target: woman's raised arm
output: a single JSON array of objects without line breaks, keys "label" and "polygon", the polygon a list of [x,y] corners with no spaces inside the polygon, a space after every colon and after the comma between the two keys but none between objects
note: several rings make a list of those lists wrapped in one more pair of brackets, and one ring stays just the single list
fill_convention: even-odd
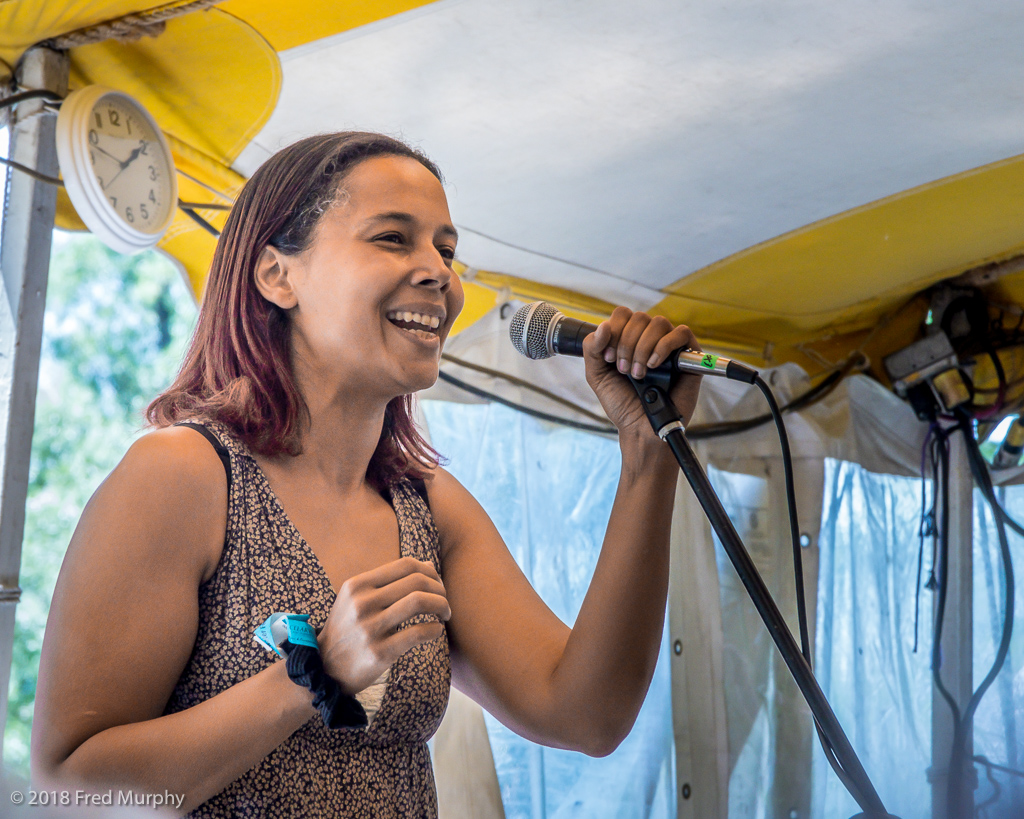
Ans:
[{"label": "woman's raised arm", "polygon": [[[442,538],[442,574],[452,611],[449,627],[455,683],[514,731],[534,741],[600,756],[612,752],[631,729],[650,683],[658,657],[667,598],[670,527],[677,472],[671,452],[654,434],[624,371],[642,377],[647,366],[656,366],[675,348],[697,345],[689,329],[619,307],[584,343],[588,379],[620,433],[622,468],[616,497],[594,575],[572,630],[560,622],[537,595],[519,570],[484,510],[454,478],[440,469],[430,487],[431,506]],[[688,420],[696,400],[699,380],[684,377],[672,392],[678,408]]]}]

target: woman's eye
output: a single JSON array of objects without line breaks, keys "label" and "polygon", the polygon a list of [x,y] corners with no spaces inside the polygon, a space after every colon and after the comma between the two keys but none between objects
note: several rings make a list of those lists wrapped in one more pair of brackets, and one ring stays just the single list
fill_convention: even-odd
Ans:
[{"label": "woman's eye", "polygon": [[396,244],[400,244],[404,241],[401,234],[393,233],[389,233],[377,237],[377,241],[382,241]]},{"label": "woman's eye", "polygon": [[438,250],[439,254],[445,259],[449,261],[453,261],[456,255],[455,253],[455,249],[450,247],[439,247]]}]

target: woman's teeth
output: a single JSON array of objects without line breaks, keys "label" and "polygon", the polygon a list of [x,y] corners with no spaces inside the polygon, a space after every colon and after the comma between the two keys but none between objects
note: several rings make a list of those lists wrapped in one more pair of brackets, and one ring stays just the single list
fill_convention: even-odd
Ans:
[{"label": "woman's teeth", "polygon": [[400,323],[413,326],[402,327],[403,329],[414,330],[436,330],[440,324],[440,319],[436,317],[405,311],[391,311],[387,313],[387,318],[393,322]]}]

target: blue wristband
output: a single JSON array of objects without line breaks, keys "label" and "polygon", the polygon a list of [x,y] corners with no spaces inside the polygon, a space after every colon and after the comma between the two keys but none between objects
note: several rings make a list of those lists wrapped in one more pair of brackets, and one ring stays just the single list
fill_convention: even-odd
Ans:
[{"label": "blue wristband", "polygon": [[268,650],[272,650],[286,660],[286,668],[290,679],[297,684],[310,690],[314,695],[312,704],[320,712],[325,724],[331,729],[365,727],[368,722],[364,709],[356,698],[343,692],[338,682],[329,676],[324,669],[315,632],[308,622],[309,614],[274,613],[254,631],[254,640]]},{"label": "blue wristband", "polygon": [[287,657],[286,652],[282,648],[286,642],[292,646],[302,645],[319,650],[315,632],[308,622],[309,614],[274,613],[254,631],[254,639],[262,646],[268,650],[273,650],[282,658]]}]

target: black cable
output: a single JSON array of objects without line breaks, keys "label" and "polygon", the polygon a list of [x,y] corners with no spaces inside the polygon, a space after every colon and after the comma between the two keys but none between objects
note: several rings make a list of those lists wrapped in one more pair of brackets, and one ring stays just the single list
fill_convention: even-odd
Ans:
[{"label": "black cable", "polygon": [[33,99],[43,99],[52,102],[60,102],[64,98],[54,92],[44,89],[34,89],[14,94],[0,100],[0,109],[6,108],[16,105],[21,102]]},{"label": "black cable", "polygon": [[578,413],[591,419],[599,425],[604,425],[606,418],[591,412],[585,408],[556,394],[525,380],[500,371],[458,358],[448,353],[442,352],[441,356],[442,360],[489,376],[494,378],[498,378],[516,386],[533,392],[553,402],[558,403]]},{"label": "black cable", "polygon": [[[452,376],[444,375],[443,380],[478,397],[497,401],[509,407],[548,421],[603,434],[618,434],[614,427],[598,425],[592,426],[531,410],[480,388],[474,387]],[[691,426],[686,429],[688,438],[697,440],[735,434],[755,428],[773,420],[773,415],[768,413],[750,419]],[[781,412],[796,412],[824,398],[858,362],[854,360],[845,367],[830,374],[817,385],[783,406]],[[454,358],[446,354],[442,356],[456,364],[472,368],[551,398],[547,391],[498,371],[489,370]],[[571,407],[587,415],[592,415],[582,408]]]},{"label": "black cable", "polygon": [[919,539],[919,545],[915,591],[914,641],[913,653],[917,653],[918,645],[921,582],[923,570],[924,540],[927,534],[935,534],[932,526],[925,526],[928,518],[927,503],[926,460],[930,441],[933,432],[930,428],[922,448],[921,473],[921,510],[918,535]]},{"label": "black cable", "polygon": [[992,787],[993,791],[992,795],[987,799],[975,807],[975,814],[978,815],[989,806],[998,803],[1002,792],[1002,788],[994,776],[991,767],[986,766],[986,777]]},{"label": "black cable", "polygon": [[[790,532],[793,553],[796,602],[802,653],[809,666],[813,669],[813,656],[809,641],[809,631],[807,619],[803,569],[791,450],[781,411],[768,385],[758,376],[754,382],[762,392],[770,408],[771,416],[775,421],[781,445]],[[860,805],[869,804],[860,788],[839,761],[826,735],[815,720],[815,729],[825,757],[841,782]]]},{"label": "black cable", "polygon": [[1006,523],[1009,518],[996,498],[990,475],[973,433],[970,416],[961,411],[959,427],[964,437],[970,467],[975,480],[993,511],[1004,570],[1004,619],[1002,637],[991,667],[982,681],[972,695],[956,727],[950,766],[949,791],[950,809],[959,804],[961,792],[967,729],[981,700],[1000,672],[1008,654],[1011,642],[1015,601],[1015,585],[1011,554],[1006,531]]},{"label": "black cable", "polygon": [[604,434],[617,434],[616,428],[578,422],[545,413],[516,403],[497,395],[475,387],[443,371],[439,371],[439,378],[448,383],[473,395],[502,404],[536,418],[577,429]]},{"label": "black cable", "polygon": [[993,763],[984,755],[974,755],[972,758],[975,763],[980,764],[988,769],[993,769],[1017,777],[1024,778],[1024,771]]},{"label": "black cable", "polygon": [[[823,748],[837,775],[867,817],[888,817],[883,804],[826,698],[766,587],[698,460],[681,429],[676,429],[667,433],[665,441],[673,453],[725,551],[735,567],[740,579],[793,676],[795,682],[813,714]],[[819,716],[828,725],[829,733],[841,747],[845,759],[851,767],[849,773],[835,756],[832,744],[823,734],[822,725],[816,720]],[[648,416],[653,418],[651,410],[647,408]]]},{"label": "black cable", "polygon": [[938,530],[938,594],[932,650],[932,673],[935,686],[951,709],[954,728],[960,723],[960,710],[955,700],[946,688],[941,679],[941,641],[944,619],[948,580],[949,491],[949,456],[946,433],[937,423],[934,428],[936,438],[937,482],[934,486],[936,495],[941,498],[940,519]]},{"label": "black cable", "polygon": [[18,162],[5,157],[0,157],[0,163],[20,172],[24,173],[36,180],[63,188],[64,184],[61,179],[43,174]]},{"label": "black cable", "polygon": [[992,362],[997,378],[997,396],[995,401],[991,406],[979,407],[974,403],[976,392],[972,382],[971,387],[972,398],[971,406],[977,418],[982,419],[991,417],[1004,408],[1008,386],[1006,375],[997,351],[990,344],[984,351]]},{"label": "black cable", "polygon": [[802,558],[793,473],[792,457],[787,434],[780,410],[771,389],[758,374],[753,383],[760,389],[769,405],[772,417],[775,421],[781,445],[787,503],[793,554],[796,592],[796,601],[802,652],[809,665],[813,666],[807,619]]},{"label": "black cable", "polygon": [[940,501],[939,492],[941,488],[941,475],[939,449],[943,445],[941,439],[935,434],[933,428],[933,436],[930,448],[930,454],[932,477],[932,505],[931,509],[932,549],[929,578],[925,585],[928,590],[935,592],[938,587],[937,573],[938,569],[939,547],[938,505]]},{"label": "black cable", "polygon": [[179,200],[179,207],[186,210],[203,210],[230,211],[234,204],[190,202]]},{"label": "black cable", "polygon": [[189,203],[185,203],[179,200],[178,205],[179,209],[187,215],[191,219],[207,232],[218,239],[221,233],[210,223],[196,213],[192,208],[187,206]]},{"label": "black cable", "polygon": [[[775,421],[781,445],[791,542],[793,551],[796,600],[802,653],[809,667],[813,669],[813,655],[810,647],[805,598],[802,559],[791,450],[782,414],[771,390],[761,377],[757,376],[754,383],[762,392],[770,408],[770,417]],[[833,747],[816,720],[814,726],[825,757],[841,782],[858,804],[862,806],[871,804],[864,791],[850,774],[845,769],[835,754]],[[788,405],[807,401],[808,393]],[[830,388],[838,378],[825,386]]]},{"label": "black cable", "polygon": [[[685,433],[690,440],[708,439],[748,431],[773,420],[773,416],[770,412],[748,419],[690,426]],[[843,369],[832,372],[816,386],[781,407],[781,413],[795,412],[822,399],[837,386],[841,379],[847,375],[851,367],[844,367]]]}]

